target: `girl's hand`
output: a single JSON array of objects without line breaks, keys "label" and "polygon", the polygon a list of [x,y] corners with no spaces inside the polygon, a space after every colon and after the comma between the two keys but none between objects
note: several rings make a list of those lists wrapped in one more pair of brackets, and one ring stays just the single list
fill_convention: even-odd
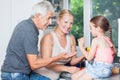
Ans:
[{"label": "girl's hand", "polygon": [[85,41],[83,36],[82,38],[80,38],[78,39],[78,43],[79,47],[84,47]]},{"label": "girl's hand", "polygon": [[65,53],[67,52],[63,52],[58,55],[61,60],[65,60],[70,58],[76,55],[76,52],[69,54]]}]

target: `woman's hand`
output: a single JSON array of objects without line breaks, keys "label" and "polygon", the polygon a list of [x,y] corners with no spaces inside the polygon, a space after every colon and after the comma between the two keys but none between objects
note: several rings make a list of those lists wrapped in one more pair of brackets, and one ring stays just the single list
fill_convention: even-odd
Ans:
[{"label": "woman's hand", "polygon": [[71,58],[76,55],[76,52],[72,52],[74,53],[68,54],[67,53],[66,58]]},{"label": "woman's hand", "polygon": [[73,74],[74,73],[80,70],[80,68],[74,66],[70,66],[66,69],[68,69],[68,72]]},{"label": "woman's hand", "polygon": [[65,60],[70,58],[76,55],[76,52],[69,54],[66,53],[66,52],[62,52],[64,53],[60,53],[58,56],[61,58],[59,59]]},{"label": "woman's hand", "polygon": [[61,60],[63,60],[68,59],[67,54],[66,52],[63,52],[58,55]]}]

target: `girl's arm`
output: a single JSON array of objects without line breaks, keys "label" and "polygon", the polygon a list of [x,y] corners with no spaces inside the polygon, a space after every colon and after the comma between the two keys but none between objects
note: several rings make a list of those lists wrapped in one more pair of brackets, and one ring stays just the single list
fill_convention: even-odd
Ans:
[{"label": "girl's arm", "polygon": [[97,45],[97,38],[95,38],[92,40],[91,47],[89,52],[86,51],[84,45],[84,38],[80,38],[78,41],[79,43],[79,47],[81,51],[88,61],[92,60],[94,57],[96,51]]}]

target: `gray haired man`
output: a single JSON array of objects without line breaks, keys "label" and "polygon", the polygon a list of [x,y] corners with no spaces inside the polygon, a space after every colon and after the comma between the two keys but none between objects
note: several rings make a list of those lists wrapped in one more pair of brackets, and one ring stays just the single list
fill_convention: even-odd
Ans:
[{"label": "gray haired man", "polygon": [[38,39],[39,31],[37,30],[45,30],[49,24],[51,24],[53,13],[53,7],[50,2],[44,0],[41,2],[36,4],[33,8],[31,17],[29,19],[21,21],[15,28],[8,45],[6,52],[6,56],[3,64],[1,70],[1,76],[2,80],[29,80],[29,75],[31,71],[45,66],[51,63],[52,62],[56,61],[60,59],[63,59],[66,54],[66,53],[61,54],[61,56],[57,56],[52,58],[47,59],[41,58],[38,57],[38,46],[37,48],[38,43]]}]

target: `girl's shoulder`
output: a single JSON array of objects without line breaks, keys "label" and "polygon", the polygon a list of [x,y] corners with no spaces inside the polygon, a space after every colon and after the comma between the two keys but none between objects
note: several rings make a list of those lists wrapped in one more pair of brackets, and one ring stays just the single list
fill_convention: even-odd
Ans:
[{"label": "girl's shoulder", "polygon": [[101,36],[103,37],[97,37],[96,40],[97,44],[101,46],[102,47],[109,47],[113,45],[109,37],[105,36]]},{"label": "girl's shoulder", "polygon": [[99,40],[100,39],[96,37],[92,39],[92,42],[98,42]]},{"label": "girl's shoulder", "polygon": [[101,41],[99,42],[105,41],[107,40],[105,39],[110,40],[110,38],[106,36],[101,36],[99,37],[94,38],[95,41]]},{"label": "girl's shoulder", "polygon": [[97,40],[101,42],[105,42],[106,43],[111,41],[109,37],[107,36],[101,36],[100,38],[99,36]]},{"label": "girl's shoulder", "polygon": [[96,37],[92,39],[92,43],[97,44],[95,45],[101,44],[105,42],[106,42],[105,39],[101,37],[102,38],[98,37]]}]

